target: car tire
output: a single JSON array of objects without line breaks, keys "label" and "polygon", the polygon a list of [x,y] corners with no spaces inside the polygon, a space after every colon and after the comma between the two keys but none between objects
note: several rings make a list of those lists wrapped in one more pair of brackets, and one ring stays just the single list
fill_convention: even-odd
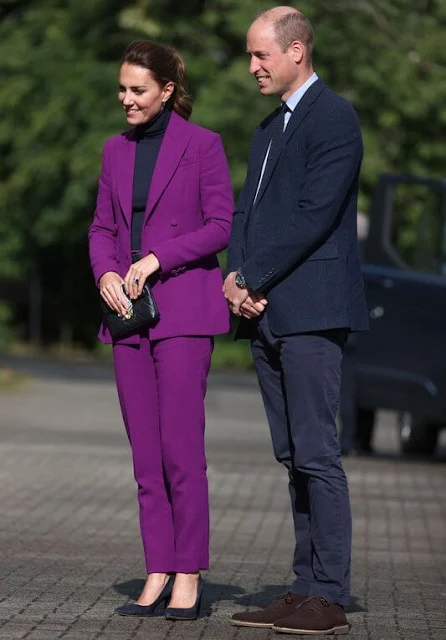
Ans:
[{"label": "car tire", "polygon": [[436,449],[439,433],[439,427],[426,421],[416,417],[408,412],[403,412],[398,414],[398,426],[401,449],[402,453],[409,454],[434,455]]}]

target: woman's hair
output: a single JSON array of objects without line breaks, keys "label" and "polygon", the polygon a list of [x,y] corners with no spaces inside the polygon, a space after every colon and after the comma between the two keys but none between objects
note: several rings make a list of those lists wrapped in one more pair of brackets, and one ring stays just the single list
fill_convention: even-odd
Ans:
[{"label": "woman's hair", "polygon": [[192,101],[187,89],[187,77],[185,64],[181,56],[173,46],[146,40],[137,40],[128,45],[121,59],[121,65],[125,63],[142,67],[148,69],[157,83],[163,88],[169,82],[173,82],[175,86],[174,90],[168,102],[176,113],[185,119],[189,119],[192,111]]}]

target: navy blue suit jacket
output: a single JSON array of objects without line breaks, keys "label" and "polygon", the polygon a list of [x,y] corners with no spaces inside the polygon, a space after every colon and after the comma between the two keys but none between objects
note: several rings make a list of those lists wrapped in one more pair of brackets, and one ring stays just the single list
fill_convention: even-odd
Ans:
[{"label": "navy blue suit jacket", "polygon": [[[248,164],[246,180],[236,207],[228,255],[229,272],[240,268],[250,288],[266,295],[268,320],[272,333],[278,336],[343,327],[355,331],[368,329],[368,318],[357,243],[357,207],[358,181],[363,149],[359,123],[353,107],[344,99],[330,91],[321,80],[317,80],[306,92],[292,114],[285,131],[280,155],[274,167],[266,171],[254,206],[253,202],[264,158],[271,138],[271,125],[277,110],[263,121],[254,133]],[[254,322],[242,319],[237,337],[249,336]],[[250,251],[247,250],[247,228],[250,219]]]}]

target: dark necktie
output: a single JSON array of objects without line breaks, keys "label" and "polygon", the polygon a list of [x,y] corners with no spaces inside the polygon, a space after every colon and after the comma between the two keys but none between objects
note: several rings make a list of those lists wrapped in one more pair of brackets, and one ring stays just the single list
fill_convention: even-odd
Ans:
[{"label": "dark necktie", "polygon": [[279,156],[282,145],[285,121],[285,115],[289,110],[286,102],[283,102],[279,111],[272,123],[272,133],[268,156],[263,174],[256,197],[254,201],[255,202],[260,191],[262,184],[266,184]]}]

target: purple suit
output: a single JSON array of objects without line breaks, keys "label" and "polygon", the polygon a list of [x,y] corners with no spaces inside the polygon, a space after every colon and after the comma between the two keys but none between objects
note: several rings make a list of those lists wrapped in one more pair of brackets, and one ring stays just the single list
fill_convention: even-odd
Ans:
[{"label": "purple suit", "polygon": [[[222,279],[216,255],[228,245],[234,207],[228,166],[221,140],[217,134],[186,121],[173,112],[158,157],[148,197],[142,239],[142,255],[153,252],[160,262],[162,273],[153,290],[160,312],[160,320],[157,326],[150,330],[150,339],[156,340],[181,335],[214,335],[229,331],[229,311],[221,291]],[[130,246],[133,177],[136,147],[133,130],[109,139],[105,144],[95,216],[89,232],[91,264],[96,282],[106,271],[117,271],[123,278],[131,265]],[[99,336],[104,343],[111,343],[111,338],[107,330],[102,324]],[[128,344],[139,344],[139,335],[119,341]]]},{"label": "purple suit", "polygon": [[[230,235],[233,207],[229,170],[220,137],[172,113],[159,153],[150,187],[142,232],[142,255],[154,252],[160,263],[160,271],[152,286],[161,318],[155,327],[116,342],[113,346],[116,380],[124,421],[132,448],[135,477],[138,484],[141,529],[148,572],[191,572],[208,568],[209,520],[204,442],[204,399],[212,349],[212,336],[229,331],[229,312],[222,293],[222,277],[216,254],[227,246]],[[131,264],[130,243],[133,177],[137,144],[133,130],[111,138],[105,143],[96,209],[89,233],[91,266],[97,283],[105,272],[116,271],[124,278]],[[107,328],[101,324],[99,339],[106,343],[112,342]]]}]

